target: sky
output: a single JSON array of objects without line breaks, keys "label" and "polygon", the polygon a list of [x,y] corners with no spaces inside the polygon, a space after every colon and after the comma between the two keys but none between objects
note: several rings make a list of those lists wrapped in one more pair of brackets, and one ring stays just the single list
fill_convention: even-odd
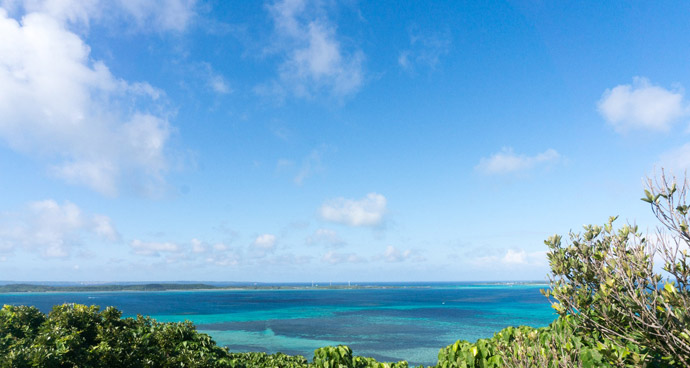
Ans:
[{"label": "sky", "polygon": [[611,215],[651,232],[658,224],[642,196],[645,178],[658,176],[662,168],[681,177],[690,164],[690,102],[684,91],[690,84],[690,3],[681,1],[646,2],[590,1],[412,1],[300,0],[240,1],[164,0],[0,0],[0,281],[166,281],[325,282],[545,280],[549,270],[544,240],[552,235],[579,231],[584,224],[604,224]]}]

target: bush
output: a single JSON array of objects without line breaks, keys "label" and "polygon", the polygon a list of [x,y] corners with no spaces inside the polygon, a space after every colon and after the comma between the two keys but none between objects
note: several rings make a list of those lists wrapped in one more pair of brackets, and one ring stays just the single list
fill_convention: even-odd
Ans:
[{"label": "bush", "polygon": [[24,367],[28,366],[47,367],[231,367],[227,350],[217,346],[208,335],[199,333],[190,322],[178,323],[159,323],[152,319],[142,317],[122,319],[120,311],[110,307],[101,312],[98,307],[70,304],[55,306],[47,317],[34,307],[5,305],[0,311],[0,367]]},{"label": "bush", "polygon": [[437,368],[468,368],[479,367],[488,368],[511,367],[515,368],[526,367],[552,368],[591,367],[604,367],[612,365],[605,360],[601,350],[604,346],[596,336],[582,334],[570,316],[559,317],[547,327],[535,328],[526,326],[514,327],[508,327],[496,333],[489,339],[480,339],[475,344],[460,340],[442,349],[439,353]]},{"label": "bush", "polygon": [[[549,248],[548,257],[552,271],[551,290],[545,292],[546,296],[555,299],[553,306],[561,316],[570,316],[586,332],[600,334],[607,348],[602,350],[608,360],[617,364],[690,367],[690,335],[689,324],[690,290],[687,285],[690,274],[687,249],[690,239],[688,228],[687,180],[679,188],[675,179],[669,181],[663,173],[657,182],[649,181],[643,200],[651,205],[653,212],[664,226],[650,239],[645,238],[634,225],[626,225],[617,230],[613,228],[614,216],[603,226],[585,226],[583,233],[571,233],[569,245],[563,245],[560,236],[553,236],[545,242]],[[655,266],[655,257],[662,259],[663,265],[659,271]]]},{"label": "bush", "polygon": [[148,317],[124,318],[119,310],[109,307],[101,312],[97,306],[87,306],[75,304],[56,305],[47,316],[34,307],[5,305],[0,311],[0,367],[133,367],[169,367],[292,368],[408,368],[407,362],[381,363],[371,358],[354,356],[348,346],[326,347],[315,350],[313,363],[309,363],[303,356],[291,356],[280,353],[273,354],[259,353],[231,353],[225,348],[218,347],[208,335],[197,332],[192,322],[170,323],[160,323]]}]

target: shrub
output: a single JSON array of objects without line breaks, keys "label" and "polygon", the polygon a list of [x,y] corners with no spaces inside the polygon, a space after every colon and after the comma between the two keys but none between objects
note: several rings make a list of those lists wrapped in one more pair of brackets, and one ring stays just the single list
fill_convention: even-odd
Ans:
[{"label": "shrub", "polygon": [[176,323],[159,323],[152,319],[142,317],[121,319],[121,313],[111,306],[100,312],[98,307],[70,304],[55,306],[47,317],[33,307],[4,306],[0,311],[0,367],[24,367],[28,366],[47,367],[231,367],[227,349],[219,348],[208,335],[198,333],[190,322]]},{"label": "shrub", "polygon": [[[663,173],[656,183],[649,179],[643,200],[651,205],[653,212],[664,226],[650,240],[641,235],[635,225],[625,225],[616,231],[613,226],[614,216],[603,226],[585,226],[583,233],[570,233],[570,244],[564,245],[560,236],[553,236],[545,242],[549,249],[547,256],[552,270],[550,290],[545,292],[546,296],[555,299],[553,306],[561,316],[571,316],[577,324],[587,332],[600,334],[606,346],[601,350],[609,361],[620,365],[679,366],[690,367],[690,333],[688,329],[690,300],[688,254],[686,250],[690,241],[688,227],[687,180],[679,188],[675,179],[669,181]],[[655,257],[660,257],[663,263],[661,270],[655,269]]]}]

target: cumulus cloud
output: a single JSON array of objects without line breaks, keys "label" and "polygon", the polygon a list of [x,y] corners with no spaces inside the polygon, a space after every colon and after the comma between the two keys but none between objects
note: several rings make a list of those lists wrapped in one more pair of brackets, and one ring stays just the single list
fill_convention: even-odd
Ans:
[{"label": "cumulus cloud", "polygon": [[76,246],[81,245],[85,239],[98,239],[110,241],[117,241],[120,237],[108,216],[93,214],[86,214],[76,205],[67,201],[61,205],[54,200],[44,200],[29,203],[20,211],[0,214],[0,251],[9,252],[19,249],[29,252],[35,252],[46,258],[57,258],[68,257]]},{"label": "cumulus cloud", "polygon": [[329,251],[322,257],[322,261],[328,263],[332,264],[353,263],[358,263],[365,262],[365,259],[361,257],[354,253],[340,253],[333,251]]},{"label": "cumulus cloud", "polygon": [[259,92],[275,92],[288,91],[299,97],[310,97],[322,91],[337,97],[341,97],[357,92],[362,84],[363,77],[362,64],[364,57],[362,52],[358,50],[347,51],[338,39],[335,25],[326,17],[324,9],[316,1],[302,0],[282,0],[274,3],[268,8],[275,26],[278,49],[283,60],[279,67],[277,82],[269,86],[260,86]]},{"label": "cumulus cloud", "polygon": [[276,236],[271,234],[262,234],[257,237],[252,244],[254,248],[264,251],[270,251],[274,250],[275,245],[276,241]]},{"label": "cumulus cloud", "polygon": [[527,258],[527,254],[524,250],[516,251],[510,248],[502,258],[501,261],[502,263],[511,264],[522,264],[526,263]]},{"label": "cumulus cloud", "polygon": [[317,229],[314,233],[307,238],[306,242],[310,245],[316,244],[317,245],[324,245],[334,247],[343,246],[345,243],[338,235],[336,231],[329,229],[322,229]]},{"label": "cumulus cloud", "polygon": [[328,221],[354,226],[375,226],[381,224],[386,211],[387,201],[383,195],[376,193],[370,193],[365,197],[358,200],[341,198],[337,198],[326,202],[322,205],[319,211],[322,218]]},{"label": "cumulus cloud", "polygon": [[534,156],[522,155],[516,154],[511,147],[507,147],[487,158],[481,158],[479,164],[474,168],[485,174],[505,174],[529,170],[539,165],[554,163],[560,160],[561,156],[556,150],[552,149],[547,150]]},{"label": "cumulus cloud", "polygon": [[103,63],[91,60],[89,47],[77,36],[52,17],[42,13],[32,13],[25,16],[21,23],[7,16],[6,12],[0,8],[0,36],[4,40],[0,45],[0,139],[15,150],[48,161],[50,173],[71,183],[83,185],[106,195],[116,195],[123,184],[149,195],[162,184],[169,165],[165,152],[167,142],[173,130],[165,115],[152,113],[139,107],[148,104],[158,110],[157,101],[162,93],[146,83],[130,83],[114,77]]},{"label": "cumulus cloud", "polygon": [[605,91],[598,103],[598,111],[616,131],[621,132],[636,129],[663,131],[669,130],[670,126],[680,118],[687,116],[690,112],[688,105],[684,100],[684,94],[681,89],[669,90],[658,86],[652,85],[647,78],[635,77],[632,85],[619,85]]}]

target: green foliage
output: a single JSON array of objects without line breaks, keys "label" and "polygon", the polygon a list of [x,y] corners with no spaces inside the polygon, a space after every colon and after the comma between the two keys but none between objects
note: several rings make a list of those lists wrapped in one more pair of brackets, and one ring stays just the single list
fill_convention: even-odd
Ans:
[{"label": "green foliage", "polygon": [[530,367],[559,368],[582,367],[588,368],[610,366],[603,358],[596,337],[580,334],[570,317],[557,318],[550,326],[536,329],[529,326],[509,327],[496,333],[489,339],[481,339],[473,344],[466,341],[459,341],[442,349],[439,354],[438,368],[469,368]]},{"label": "green foliage", "polygon": [[570,244],[564,246],[559,236],[550,237],[546,242],[550,250],[547,255],[553,272],[551,290],[544,293],[555,300],[553,307],[562,316],[571,315],[580,326],[591,333],[596,332],[605,337],[603,352],[608,360],[624,365],[639,366],[643,362],[651,365],[690,366],[690,350],[685,350],[690,339],[686,338],[689,319],[686,305],[690,298],[688,289],[676,289],[677,280],[670,280],[654,270],[654,253],[636,227],[627,225],[615,232],[613,225],[614,217],[604,226],[584,226],[584,233],[570,234]]},{"label": "green foliage", "polygon": [[334,346],[330,346],[317,349],[314,354],[313,365],[310,367],[317,368],[408,368],[408,364],[405,360],[395,363],[381,363],[372,358],[353,356],[352,351],[349,347],[342,345]]},{"label": "green foliage", "polygon": [[0,311],[0,367],[46,367],[50,368],[75,367],[106,367],[110,368],[127,367],[175,367],[282,368],[408,368],[407,362],[381,363],[372,358],[354,356],[348,346],[326,347],[315,350],[313,363],[309,363],[303,356],[291,356],[280,353],[273,354],[259,353],[231,353],[217,345],[208,335],[197,332],[192,322],[172,323],[160,323],[148,317],[124,318],[119,310],[109,307],[101,312],[97,306],[87,306],[75,304],[56,305],[47,316],[34,307],[5,305]]},{"label": "green foliage", "polygon": [[149,318],[140,317],[122,319],[119,311],[114,308],[106,308],[102,313],[97,306],[88,307],[83,305],[66,304],[57,306],[46,316],[33,307],[4,306],[0,313],[0,367],[226,367],[231,367],[228,351],[218,347],[208,335],[198,333],[190,322],[178,323],[159,323]]},{"label": "green foliage", "polygon": [[[651,241],[638,232],[637,226],[625,225],[616,230],[613,216],[604,226],[586,225],[582,233],[571,233],[569,244],[564,244],[558,234],[544,241],[550,250],[547,254],[552,271],[550,290],[544,292],[547,297],[554,299],[553,307],[562,316],[570,316],[584,333],[600,335],[599,350],[607,361],[618,366],[643,366],[658,367],[677,366],[690,367],[690,314],[688,310],[690,303],[690,258],[686,250],[690,243],[688,228],[688,206],[685,195],[688,189],[687,182],[679,188],[674,178],[671,184],[663,174],[656,182],[649,181],[643,200],[651,205],[653,212],[664,227],[651,237]],[[664,261],[661,270],[654,266],[655,258]]]},{"label": "green foliage", "polygon": [[229,353],[229,366],[233,368],[275,367],[286,368],[306,368],[311,367],[307,360],[307,359],[302,356],[290,356],[282,353],[270,354],[259,352],[250,352],[246,353]]}]

